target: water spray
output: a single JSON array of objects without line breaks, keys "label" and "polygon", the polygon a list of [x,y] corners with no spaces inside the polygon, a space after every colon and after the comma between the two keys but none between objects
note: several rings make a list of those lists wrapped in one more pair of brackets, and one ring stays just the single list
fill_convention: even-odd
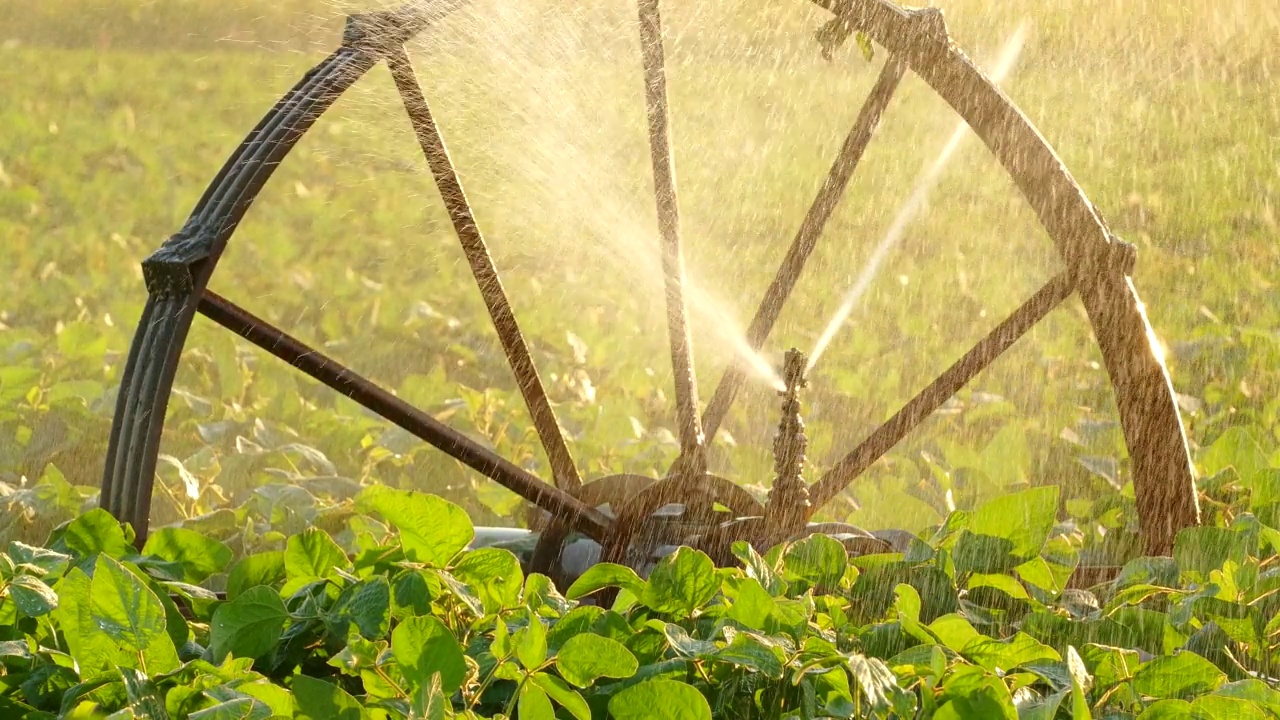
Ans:
[{"label": "water spray", "polygon": [[[807,369],[811,370],[826,350],[878,274],[881,265],[891,249],[900,241],[907,227],[926,205],[930,193],[936,185],[943,171],[970,132],[967,122],[961,119],[938,157],[921,174],[912,193],[900,209],[889,229],[874,250],[867,264],[855,283],[845,295],[838,310],[821,335],[810,355]],[[1024,21],[1004,45],[996,65],[989,75],[992,82],[999,83],[1007,77],[1023,48],[1030,25]]]}]

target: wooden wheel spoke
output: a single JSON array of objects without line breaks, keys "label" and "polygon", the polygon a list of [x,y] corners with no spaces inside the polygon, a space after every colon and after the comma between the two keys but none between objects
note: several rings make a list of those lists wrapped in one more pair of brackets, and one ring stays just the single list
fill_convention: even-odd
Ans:
[{"label": "wooden wheel spoke", "polygon": [[704,464],[704,435],[698,411],[699,404],[684,290],[685,273],[681,245],[680,226],[665,72],[665,61],[659,0],[639,0],[638,5],[648,127],[658,221],[661,240],[669,339],[677,409],[677,426],[682,459],[693,461],[696,467]]},{"label": "wooden wheel spoke", "polygon": [[432,173],[502,345],[549,461],[556,484],[564,489],[575,489],[581,485],[581,479],[524,337],[517,323],[505,291],[437,125],[424,96],[405,48],[399,46],[387,55],[387,61],[423,153]]},{"label": "wooden wheel spoke", "polygon": [[1074,291],[1075,285],[1069,273],[1063,272],[1052,279],[896,413],[821,477],[810,489],[809,517],[846,488],[855,479],[1005,351]]},{"label": "wooden wheel spoke", "polygon": [[[768,288],[747,331],[747,342],[753,351],[758,351],[766,340],[797,282],[810,255],[844,193],[876,129],[906,70],[906,64],[892,55],[886,62],[818,193],[808,210],[772,282]],[[702,422],[707,436],[713,438],[746,378],[748,367],[740,357],[730,367],[721,379],[706,409]]]},{"label": "wooden wheel spoke", "polygon": [[543,481],[420,409],[412,406],[329,357],[209,290],[205,290],[199,301],[198,310],[202,314],[316,380],[372,411],[459,461],[567,522],[573,527],[601,541],[605,538],[612,523],[596,510],[583,504],[568,493]]}]

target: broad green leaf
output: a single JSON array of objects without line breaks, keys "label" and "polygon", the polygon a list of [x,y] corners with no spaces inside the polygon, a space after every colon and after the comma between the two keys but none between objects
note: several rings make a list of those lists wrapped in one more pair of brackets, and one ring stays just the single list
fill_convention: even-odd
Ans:
[{"label": "broad green leaf", "polygon": [[432,674],[429,682],[423,684],[413,696],[412,706],[413,712],[413,720],[446,720],[446,710],[450,705],[449,699],[445,694],[442,687],[440,674],[437,672]]},{"label": "broad green leaf", "polygon": [[705,697],[694,687],[683,682],[665,679],[656,679],[639,683],[624,690],[613,696],[608,703],[608,709],[611,715],[618,720],[711,720],[711,709]]},{"label": "broad green leaf", "polygon": [[406,555],[410,560],[444,567],[469,544],[474,536],[474,528],[465,511],[460,507],[437,496],[376,485],[364,489],[356,498],[357,508],[378,513],[398,531]]},{"label": "broad green leaf", "polygon": [[650,622],[662,624],[662,631],[672,650],[683,657],[695,658],[715,653],[721,647],[713,642],[693,638],[681,627],[672,623],[662,623],[658,619]]},{"label": "broad green leaf", "polygon": [[1081,654],[1086,664],[1092,671],[1097,690],[1106,691],[1115,685],[1130,680],[1140,664],[1138,651],[1090,643],[1085,645]]},{"label": "broad green leaf", "polygon": [[242,593],[234,600],[219,606],[214,612],[210,628],[210,652],[215,662],[221,663],[230,654],[240,658],[257,658],[263,656],[278,644],[289,615],[278,593],[272,588],[265,586],[255,586]]},{"label": "broad green leaf", "polygon": [[232,551],[226,544],[194,531],[175,527],[157,529],[148,538],[142,553],[163,560],[178,563],[184,569],[184,580],[191,583],[200,583],[213,574],[223,571],[232,560]]},{"label": "broad green leaf", "polygon": [[160,599],[135,576],[117,561],[106,555],[99,555],[95,565],[91,588],[90,607],[93,620],[99,629],[111,637],[117,643],[133,652],[143,652],[162,637],[167,640],[165,611]]},{"label": "broad green leaf", "polygon": [[691,614],[712,598],[720,588],[722,578],[716,571],[713,561],[705,553],[683,546],[674,553],[663,558],[651,572],[640,599],[644,605],[659,612],[683,615]]},{"label": "broad green leaf", "polygon": [[1010,639],[1003,641],[984,636],[972,639],[963,647],[962,654],[980,666],[990,670],[1010,671],[1022,664],[1038,660],[1061,661],[1061,656],[1052,648],[1036,640],[1024,632],[1018,632]]},{"label": "broad green leaf", "polygon": [[1197,713],[1191,703],[1183,700],[1169,699],[1163,699],[1146,706],[1144,710],[1137,716],[1139,720],[1215,720],[1217,719]]},{"label": "broad green leaf", "polygon": [[440,673],[441,685],[445,693],[451,694],[461,686],[466,674],[466,666],[461,648],[451,631],[440,620],[430,616],[417,616],[408,618],[399,624],[392,633],[391,648],[404,676],[416,688],[429,682],[433,673]]},{"label": "broad green leaf", "polygon": [[1091,711],[1086,692],[1090,687],[1091,681],[1083,660],[1073,645],[1067,647],[1067,666],[1071,679],[1072,716],[1073,720],[1091,720]]},{"label": "broad green leaf", "polygon": [[1026,561],[1039,553],[1055,523],[1059,501],[1059,489],[1055,486],[1030,489],[1016,493],[1000,496],[982,505],[970,516],[967,528],[971,533],[1009,540],[1012,544],[1010,552]]},{"label": "broad green leaf", "polygon": [[555,720],[555,712],[550,700],[542,688],[534,683],[526,682],[521,685],[517,706],[520,720]]},{"label": "broad green leaf", "polygon": [[878,659],[855,654],[848,657],[847,669],[862,694],[871,705],[885,715],[891,709],[901,716],[909,717],[913,714],[912,709],[914,701],[898,684],[897,679],[884,663]]},{"label": "broad green leaf", "polygon": [[1226,683],[1226,675],[1209,661],[1194,653],[1185,651],[1174,655],[1157,657],[1144,664],[1135,672],[1133,680],[1134,687],[1138,692],[1151,697],[1177,699],[1211,692]]},{"label": "broad green leaf", "polygon": [[770,632],[774,630],[771,621],[776,621],[779,615],[779,609],[774,597],[770,595],[757,579],[749,577],[741,580],[737,587],[738,592],[729,611],[729,617],[747,627],[756,628]]},{"label": "broad green leaf", "polygon": [[956,669],[945,679],[942,685],[946,699],[934,715],[934,720],[1017,720],[1017,713],[1008,689],[1000,679],[975,667],[965,666]]},{"label": "broad green leaf", "polygon": [[88,558],[97,552],[117,559],[133,553],[134,548],[121,525],[109,512],[101,508],[95,508],[72,521],[64,530],[62,540],[66,547],[81,557]]},{"label": "broad green leaf", "polygon": [[273,716],[272,709],[265,704],[255,699],[247,697],[238,697],[221,702],[216,705],[188,714],[189,720],[267,720]]},{"label": "broad green leaf", "polygon": [[233,566],[228,576],[226,593],[228,600],[233,600],[248,589],[260,585],[272,585],[286,578],[284,551],[269,551],[246,556]]},{"label": "broad green leaf", "polygon": [[376,576],[344,588],[325,618],[333,637],[346,638],[352,623],[365,638],[373,639],[385,636],[389,628],[391,605],[391,595],[389,583],[384,576]]},{"label": "broad green leaf", "polygon": [[1267,709],[1276,714],[1280,715],[1280,689],[1273,688],[1261,680],[1247,679],[1226,684],[1217,689],[1214,694],[1219,696],[1237,698],[1247,700]]},{"label": "broad green leaf", "polygon": [[776,642],[757,634],[743,631],[732,633],[732,639],[728,645],[716,652],[715,658],[723,662],[727,662],[752,672],[758,672],[770,678],[777,679],[781,678],[787,660],[785,652]]},{"label": "broad green leaf", "polygon": [[790,577],[796,577],[806,580],[810,585],[828,588],[834,588],[843,576],[848,562],[848,553],[840,542],[826,535],[814,534],[788,545],[782,556],[784,572]]},{"label": "broad green leaf", "polygon": [[744,541],[735,541],[732,545],[732,551],[737,558],[743,562],[748,577],[756,580],[767,593],[774,597],[780,596],[786,592],[786,584],[774,571],[771,565],[748,543]]},{"label": "broad green leaf", "polygon": [[556,667],[561,676],[570,683],[582,688],[590,687],[597,678],[606,677],[618,679],[630,677],[636,673],[638,666],[637,659],[625,646],[614,640],[591,633],[582,633],[569,638],[560,649],[556,657]]},{"label": "broad green leaf", "polygon": [[91,604],[92,581],[90,577],[76,566],[54,586],[59,598],[59,606],[52,614],[64,637],[69,653],[73,656],[86,676],[136,661],[131,654],[120,650],[110,636],[99,628],[93,619]]},{"label": "broad green leaf", "polygon": [[1213,719],[1228,718],[1235,720],[1271,720],[1274,716],[1258,704],[1244,699],[1211,695],[1206,695],[1196,699],[1191,703],[1193,711],[1204,717]]},{"label": "broad green leaf", "polygon": [[335,569],[347,569],[350,565],[346,554],[328,534],[316,528],[308,528],[301,533],[289,537],[284,554],[284,564],[287,576],[291,580],[314,578],[326,578],[335,574]]},{"label": "broad green leaf", "polygon": [[1229,428],[1210,445],[1198,458],[1198,463],[1206,476],[1214,475],[1232,466],[1246,482],[1250,481],[1256,473],[1268,467],[1269,460],[1253,435],[1247,428],[1237,426]]},{"label": "broad green leaf", "polygon": [[1062,702],[1070,695],[1070,691],[1062,691],[1051,694],[1033,703],[1018,706],[1017,711],[1019,720],[1055,720]]},{"label": "broad green leaf", "polygon": [[355,698],[333,683],[303,675],[294,675],[292,682],[292,688],[298,705],[299,717],[309,720],[369,720],[369,715]]},{"label": "broad green leaf", "polygon": [[558,677],[542,672],[530,676],[530,682],[537,684],[554,702],[564,708],[577,720],[591,720],[591,711],[584,697]]},{"label": "broad green leaf", "polygon": [[26,575],[20,575],[13,578],[8,585],[8,593],[19,611],[28,617],[39,617],[47,614],[58,607],[58,597],[50,587],[42,581],[32,576]]},{"label": "broad green leaf", "polygon": [[1180,571],[1197,573],[1206,578],[1210,571],[1221,569],[1229,559],[1239,563],[1243,562],[1248,554],[1248,539],[1245,534],[1231,529],[1210,526],[1187,527],[1178,532],[1175,540],[1174,557]]},{"label": "broad green leaf", "polygon": [[542,664],[546,659],[548,650],[545,627],[540,618],[530,612],[528,625],[515,633],[512,638],[512,643],[517,659],[526,670],[533,670]]},{"label": "broad green leaf", "polygon": [[631,568],[621,565],[610,563],[600,563],[591,567],[573,583],[565,594],[566,599],[575,600],[607,587],[619,587],[630,591],[638,596],[643,594],[646,584]]},{"label": "broad green leaf", "polygon": [[494,613],[503,608],[509,608],[519,604],[524,579],[518,558],[508,550],[500,548],[482,548],[467,553],[452,569],[452,575],[470,586],[483,602],[485,613]]}]

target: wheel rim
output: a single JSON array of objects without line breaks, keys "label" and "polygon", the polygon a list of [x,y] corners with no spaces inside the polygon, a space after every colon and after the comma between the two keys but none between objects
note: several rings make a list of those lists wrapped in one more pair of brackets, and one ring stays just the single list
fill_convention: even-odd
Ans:
[{"label": "wheel rim", "polygon": [[[410,64],[403,44],[464,1],[446,0],[391,12],[352,16],[340,48],[311,71],[264,117],[214,179],[183,228],[142,264],[149,296],[123,372],[102,487],[101,506],[136,529],[139,544],[145,541],[161,431],[182,348],[197,311],[262,347],[294,344],[290,355],[278,355],[336,390],[361,392],[364,405],[603,543],[617,535],[616,524],[573,496],[582,483],[491,263],[486,266],[487,250]],[[555,485],[548,484],[379,389],[371,383],[207,290],[208,282],[231,236],[274,170],[316,120],[359,78],[380,61],[387,62],[480,286],[492,272],[496,292],[484,297],[549,459]],[[1148,554],[1169,554],[1177,531],[1200,521],[1193,470],[1170,379],[1152,345],[1150,326],[1130,278],[1133,249],[1116,239],[1050,146],[1018,109],[949,41],[940,11],[905,11],[884,0],[813,0],[836,15],[833,24],[840,32],[862,31],[891,55],[747,334],[754,350],[763,344],[879,122],[880,116],[907,68],[929,84],[979,135],[1033,208],[1068,268],[812,486],[811,514],[846,488],[856,477],[1072,292],[1080,294],[1112,383],[1133,468],[1140,526]],[[668,132],[658,0],[639,0],[655,187],[667,281],[669,341],[676,380],[676,412],[684,469],[700,477],[705,471],[705,437],[714,436],[747,372],[739,362],[725,374],[700,418],[684,305],[678,210]]]}]

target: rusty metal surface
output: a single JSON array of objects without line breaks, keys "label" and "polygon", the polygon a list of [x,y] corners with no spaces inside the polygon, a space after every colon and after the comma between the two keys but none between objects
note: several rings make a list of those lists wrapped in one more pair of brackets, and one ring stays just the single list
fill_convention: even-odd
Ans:
[{"label": "rusty metal surface", "polygon": [[1053,278],[924,389],[909,401],[885,423],[874,431],[851,452],[833,466],[810,489],[811,504],[805,518],[806,522],[820,508],[846,489],[848,485],[964,386],[1070,295],[1074,284],[1069,274],[1063,273]]},{"label": "rusty metal surface", "polygon": [[682,460],[696,473],[705,470],[704,437],[699,412],[699,403],[685,297],[685,274],[681,243],[679,213],[665,72],[665,60],[659,0],[638,0],[640,39],[645,81],[645,99],[658,222],[662,246],[662,265],[666,298],[669,341],[676,400],[677,428]]},{"label": "rusty metal surface", "polygon": [[[796,284],[829,219],[838,205],[877,127],[905,72],[906,65],[895,57],[890,57],[884,65],[813,202],[810,206],[773,280],[767,290],[747,331],[747,344],[757,352],[767,338]],[[719,382],[703,414],[703,426],[707,437],[713,439],[746,378],[748,370],[741,358],[736,358]]]},{"label": "rusty metal surface", "polygon": [[773,446],[775,475],[766,506],[766,520],[773,534],[779,534],[789,527],[802,524],[809,514],[810,502],[809,490],[802,475],[806,460],[808,441],[803,420],[800,414],[801,406],[798,393],[807,385],[805,374],[807,359],[798,349],[792,348],[785,355],[782,373],[785,388],[777,393],[782,397],[781,417]]},{"label": "rusty metal surface", "polygon": [[541,480],[463,434],[374,384],[341,364],[207,289],[199,302],[199,312],[311,377],[379,415],[556,516],[565,518],[569,526],[600,540],[608,534],[609,521],[592,507],[581,502],[565,491]]},{"label": "rusty metal surface", "polygon": [[387,61],[423,153],[430,168],[519,388],[532,417],[536,431],[547,454],[556,483],[562,488],[575,489],[581,485],[581,479],[524,337],[515,318],[504,288],[437,125],[403,46],[399,46],[388,54]]}]

